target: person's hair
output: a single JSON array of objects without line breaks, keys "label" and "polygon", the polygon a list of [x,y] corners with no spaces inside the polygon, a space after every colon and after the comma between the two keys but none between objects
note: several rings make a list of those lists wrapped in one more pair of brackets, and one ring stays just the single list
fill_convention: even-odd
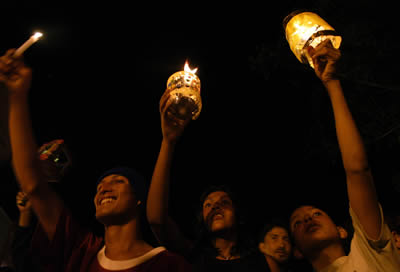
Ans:
[{"label": "person's hair", "polygon": [[209,194],[219,191],[225,192],[229,197],[233,204],[235,219],[234,227],[236,228],[237,240],[235,245],[231,251],[231,255],[239,255],[242,257],[254,252],[254,243],[245,227],[245,222],[243,208],[239,204],[240,202],[235,192],[227,185],[212,185],[204,190],[200,198],[195,229],[196,231],[196,237],[194,249],[194,254],[202,253],[215,258],[218,254],[218,249],[215,248],[212,242],[214,237],[207,227],[203,217],[203,204]]},{"label": "person's hair", "polygon": [[290,230],[288,224],[283,220],[280,218],[274,218],[266,223],[259,233],[258,238],[258,242],[264,242],[265,235],[273,229],[273,228],[278,227],[286,230],[288,234],[288,235],[291,242],[292,238],[290,234]]}]

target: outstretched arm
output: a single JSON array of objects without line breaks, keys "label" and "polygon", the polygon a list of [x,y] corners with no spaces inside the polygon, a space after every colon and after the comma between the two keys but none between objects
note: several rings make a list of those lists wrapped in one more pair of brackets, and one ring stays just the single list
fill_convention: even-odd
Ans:
[{"label": "outstretched arm", "polygon": [[23,192],[26,193],[30,200],[33,208],[43,228],[51,241],[54,234],[57,222],[63,206],[60,198],[50,189],[48,184],[44,180],[41,173],[37,153],[37,147],[34,138],[29,113],[28,97],[31,81],[31,69],[24,64],[21,58],[13,58],[14,50],[9,50],[5,55],[0,58],[0,79],[6,86],[9,92],[9,128],[13,167],[18,181]]},{"label": "outstretched arm", "polygon": [[381,231],[381,218],[378,201],[372,175],[369,166],[364,144],[346,101],[340,82],[336,77],[336,64],[340,57],[340,51],[334,48],[330,42],[327,40],[317,47],[308,51],[313,59],[316,73],[323,83],[327,91],[330,98],[333,110],[337,137],[339,146],[346,175],[348,195],[351,208],[355,212],[367,235],[372,239],[378,239]]},{"label": "outstretched arm", "polygon": [[147,217],[151,227],[155,235],[160,242],[168,244],[173,249],[179,251],[183,251],[188,248],[190,244],[180,231],[177,225],[168,215],[169,192],[170,182],[170,172],[176,143],[189,120],[181,120],[177,119],[171,114],[167,110],[171,102],[169,99],[169,90],[166,90],[160,101],[160,110],[162,131],[163,137],[159,154],[153,173],[147,201]]}]

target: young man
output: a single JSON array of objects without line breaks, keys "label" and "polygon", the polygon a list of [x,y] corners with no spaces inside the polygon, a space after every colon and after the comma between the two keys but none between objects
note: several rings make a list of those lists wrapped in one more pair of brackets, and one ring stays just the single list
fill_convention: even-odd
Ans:
[{"label": "young man", "polygon": [[292,247],[289,234],[287,228],[281,223],[277,223],[269,223],[265,225],[260,234],[259,243],[259,249],[264,255],[267,261],[272,272],[281,272],[288,271],[288,263],[291,256],[292,251]]},{"label": "young man", "polygon": [[104,237],[97,237],[92,233],[81,226],[73,217],[65,206],[62,200],[51,188],[44,178],[37,154],[37,148],[33,135],[29,114],[28,97],[31,81],[31,69],[25,66],[21,58],[13,57],[14,50],[9,50],[4,56],[0,57],[0,79],[6,86],[9,92],[9,129],[14,170],[22,191],[28,195],[41,227],[35,232],[32,243],[33,253],[39,261],[43,271],[94,271],[190,271],[190,268],[183,258],[168,251],[161,247],[154,248],[144,241],[140,229],[140,215],[146,194],[142,191],[146,184],[133,169],[125,168],[118,168],[108,171],[100,178],[95,198],[96,218],[104,225],[105,231]]},{"label": "young man", "polygon": [[247,245],[248,240],[241,229],[239,203],[231,190],[225,187],[212,187],[205,191],[201,197],[198,219],[199,229],[198,236],[194,242],[184,236],[177,225],[168,215],[168,206],[170,171],[176,144],[189,120],[181,120],[169,113],[168,108],[172,101],[169,100],[169,90],[166,90],[160,101],[161,124],[163,137],[160,152],[154,170],[147,201],[147,217],[153,231],[160,242],[167,245],[170,249],[185,255],[193,265],[195,271],[219,272],[228,271],[270,271],[262,253],[257,251],[256,247]]},{"label": "young man", "polygon": [[350,205],[350,213],[355,232],[351,244],[350,253],[346,256],[341,240],[347,236],[347,232],[342,228],[337,226],[325,212],[313,206],[302,206],[298,208],[291,214],[290,221],[291,233],[294,239],[295,255],[305,257],[312,265],[315,271],[331,272],[336,271],[400,271],[400,259],[393,244],[390,231],[384,222],[382,210],[378,200],[362,140],[348,107],[339,81],[336,76],[336,65],[341,55],[339,50],[335,49],[327,39],[315,48],[309,48],[309,53],[313,60],[316,74],[322,82],[328,94],[332,105],[338,142],[346,175],[347,189]]}]

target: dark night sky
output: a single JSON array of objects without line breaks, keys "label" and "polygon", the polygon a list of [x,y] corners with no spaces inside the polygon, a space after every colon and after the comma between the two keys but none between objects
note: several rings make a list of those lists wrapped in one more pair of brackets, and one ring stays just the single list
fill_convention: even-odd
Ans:
[{"label": "dark night sky", "polygon": [[[203,109],[199,118],[188,126],[177,148],[172,175],[171,201],[172,213],[187,229],[194,218],[194,210],[202,189],[210,184],[231,183],[241,194],[250,219],[257,225],[265,219],[286,212],[299,202],[317,202],[339,215],[348,213],[345,184],[335,137],[329,102],[320,83],[311,71],[298,62],[287,45],[281,25],[282,19],[293,10],[300,8],[311,8],[323,15],[343,36],[343,55],[345,66],[354,68],[343,81],[344,88],[353,89],[350,106],[355,105],[355,119],[360,121],[367,140],[377,139],[373,116],[384,115],[381,119],[376,119],[382,129],[382,135],[400,122],[400,115],[397,110],[399,89],[374,88],[362,86],[359,82],[368,74],[368,82],[385,83],[389,86],[400,86],[398,79],[385,80],[394,74],[391,36],[378,31],[392,29],[393,17],[382,17],[388,12],[385,8],[363,1],[363,5],[338,1],[285,1],[269,7],[259,4],[234,4],[218,7],[195,3],[191,6],[165,6],[155,13],[154,8],[112,4],[91,9],[78,9],[71,4],[62,8],[32,7],[17,10],[2,18],[0,50],[19,46],[37,29],[42,30],[45,37],[26,52],[26,61],[34,70],[31,104],[33,124],[39,144],[55,138],[64,138],[74,154],[74,178],[65,182],[61,188],[67,202],[84,218],[93,216],[92,198],[97,177],[105,170],[118,164],[129,165],[138,169],[146,178],[150,179],[161,141],[161,132],[158,105],[169,75],[183,68],[184,61],[188,59],[192,67],[197,67],[202,86]],[[370,140],[368,146],[375,168],[381,201],[389,207],[399,194],[393,189],[392,176],[396,173],[398,143]],[[12,218],[16,217],[15,199],[16,187],[9,170],[9,162],[4,162],[3,166],[5,190],[1,190],[1,204]],[[374,108],[365,109],[363,88],[378,104],[380,111],[373,115]],[[386,61],[380,63],[382,69],[376,69],[376,64],[362,58],[368,54],[379,55]],[[395,95],[378,101],[388,93]],[[383,40],[385,47],[377,49]],[[361,36],[353,36],[352,29]]]}]

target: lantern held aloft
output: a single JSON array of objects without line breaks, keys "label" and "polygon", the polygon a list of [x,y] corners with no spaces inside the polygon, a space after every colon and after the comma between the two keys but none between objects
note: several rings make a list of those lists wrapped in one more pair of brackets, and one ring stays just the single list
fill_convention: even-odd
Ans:
[{"label": "lantern held aloft", "polygon": [[318,15],[312,12],[303,12],[295,11],[285,17],[283,23],[287,40],[292,51],[301,63],[308,64],[314,69],[314,66],[311,58],[308,54],[306,49],[309,46],[315,47],[325,40],[330,39],[334,48],[339,49],[342,39],[336,32],[334,28],[330,25]]},{"label": "lantern held aloft", "polygon": [[196,120],[201,112],[202,104],[200,93],[200,79],[195,74],[198,68],[191,70],[187,62],[185,64],[184,71],[177,72],[170,76],[167,82],[167,87],[170,91],[170,98],[172,102],[168,109],[174,116],[178,118],[184,120],[189,119]]}]

